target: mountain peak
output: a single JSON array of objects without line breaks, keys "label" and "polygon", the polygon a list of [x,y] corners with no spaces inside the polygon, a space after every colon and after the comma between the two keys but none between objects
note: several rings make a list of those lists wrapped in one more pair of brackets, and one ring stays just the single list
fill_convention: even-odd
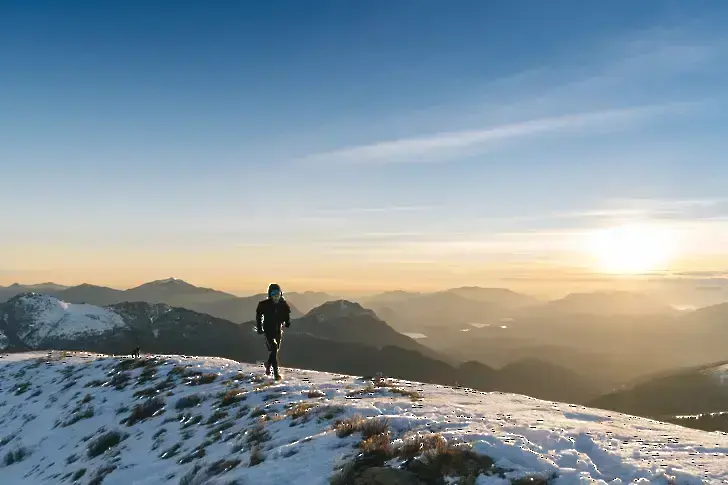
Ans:
[{"label": "mountain peak", "polygon": [[155,280],[140,285],[136,288],[148,288],[152,287],[171,288],[190,288],[188,289],[197,288],[195,286],[181,279],[173,277],[163,279]]},{"label": "mountain peak", "polygon": [[153,281],[148,284],[188,284],[183,280],[173,277],[169,277],[169,278]]},{"label": "mountain peak", "polygon": [[359,303],[349,301],[347,300],[341,299],[339,300],[329,301],[311,310],[306,316],[315,316],[320,320],[340,318],[353,317],[363,315],[369,315],[377,318],[375,313],[371,310],[363,308]]}]

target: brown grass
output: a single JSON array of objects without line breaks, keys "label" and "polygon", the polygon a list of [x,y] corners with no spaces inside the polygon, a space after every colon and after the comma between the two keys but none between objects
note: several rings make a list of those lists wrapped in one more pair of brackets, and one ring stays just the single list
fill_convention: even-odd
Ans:
[{"label": "brown grass", "polygon": [[421,395],[416,391],[403,388],[399,387],[393,387],[389,389],[391,393],[394,393],[408,397],[413,401],[417,401],[421,399]]},{"label": "brown grass", "polygon": [[215,462],[208,467],[207,473],[212,476],[219,475],[228,471],[232,470],[240,464],[241,460],[237,459],[222,459]]},{"label": "brown grass", "polygon": [[389,423],[387,418],[371,418],[365,419],[358,414],[343,420],[339,420],[334,424],[334,428],[338,437],[343,438],[351,435],[356,432],[360,432],[364,440],[376,435],[384,433],[388,431]]},{"label": "brown grass", "polygon": [[229,406],[234,405],[245,400],[246,396],[245,392],[236,389],[232,389],[226,392],[225,392],[220,395],[220,407],[225,407]]},{"label": "brown grass", "polygon": [[318,405],[310,403],[304,402],[300,402],[290,407],[285,413],[293,419],[303,418],[307,422],[311,415],[309,411]]},{"label": "brown grass", "polygon": [[250,456],[249,466],[252,467],[257,465],[261,463],[265,460],[265,457],[257,445],[252,447],[251,451]]},{"label": "brown grass", "polygon": [[389,431],[385,431],[382,433],[376,434],[362,440],[360,444],[360,447],[363,453],[370,453],[368,454],[380,453],[388,456],[392,456],[392,447],[391,445]]},{"label": "brown grass", "polygon": [[320,420],[330,420],[341,414],[345,411],[344,407],[340,405],[325,405],[317,407],[317,413]]},{"label": "brown grass", "polygon": [[422,480],[428,482],[447,476],[458,476],[467,483],[474,483],[478,476],[491,470],[494,462],[490,457],[476,453],[466,446],[449,446],[444,449],[429,450],[424,452],[422,459],[411,461],[408,468]]},{"label": "brown grass", "polygon": [[206,423],[208,425],[212,425],[219,421],[220,421],[228,417],[228,413],[225,411],[217,409],[211,416],[210,416]]},{"label": "brown grass", "polygon": [[251,447],[260,446],[264,442],[269,440],[270,436],[265,427],[262,420],[260,420],[245,432],[246,437],[246,441]]},{"label": "brown grass", "polygon": [[[391,445],[389,429],[382,429],[381,420],[374,419],[364,420],[353,416],[344,429],[347,434],[353,429],[362,428],[368,421],[380,421],[376,426],[369,425],[368,436],[364,436],[359,445],[362,452],[332,477],[330,483],[335,485],[358,484],[369,485],[373,476],[371,468],[385,467],[388,460],[395,458],[404,460],[403,466],[395,473],[388,475],[387,480],[394,480],[398,483],[414,483],[435,484],[444,483],[444,477],[459,477],[458,484],[465,485],[474,485],[481,474],[494,474],[502,471],[493,467],[493,461],[490,457],[476,454],[466,445],[450,445],[440,434],[417,434],[405,438],[404,443],[395,448]],[[541,481],[519,482],[518,485],[542,485],[546,483]]]},{"label": "brown grass", "polygon": [[204,373],[193,371],[194,372],[189,372],[184,375],[185,380],[185,384],[193,386],[209,384],[213,382],[218,378],[217,374],[211,373]]},{"label": "brown grass", "polygon": [[175,409],[179,410],[186,409],[198,406],[205,398],[199,394],[193,394],[191,395],[185,396],[178,399],[175,405]]},{"label": "brown grass", "polygon": [[132,410],[129,416],[121,422],[128,426],[132,426],[137,423],[164,413],[165,401],[158,397],[146,400],[144,403],[136,405]]},{"label": "brown grass", "polygon": [[371,383],[366,386],[366,387],[354,390],[351,391],[347,393],[347,397],[358,397],[367,394],[372,394],[376,392],[377,388]]}]

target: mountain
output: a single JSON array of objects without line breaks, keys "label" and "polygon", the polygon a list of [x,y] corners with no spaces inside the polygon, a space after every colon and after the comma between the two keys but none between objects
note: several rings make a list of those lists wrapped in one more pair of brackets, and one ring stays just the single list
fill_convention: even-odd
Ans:
[{"label": "mountain", "polygon": [[30,292],[38,292],[42,293],[55,294],[68,288],[65,286],[50,282],[35,284],[30,285],[15,283],[7,287],[0,286],[0,302],[5,301],[19,294]]},{"label": "mountain", "polygon": [[[189,309],[239,323],[254,318],[258,300],[265,298],[264,294],[245,297],[240,297],[213,289],[197,287],[177,278],[168,279],[154,281],[126,290],[121,290],[86,284],[80,285],[49,294],[71,303],[86,303],[103,306],[124,302],[133,302],[160,303]],[[303,293],[294,293],[286,296],[292,307],[292,316],[296,318],[304,314],[297,306],[298,301],[306,308],[330,296],[324,293],[307,292]]]},{"label": "mountain", "polygon": [[[257,306],[260,300],[265,299],[267,295],[262,294],[246,297],[233,297],[228,299],[206,303],[183,305],[186,307],[202,313],[206,313],[220,318],[240,323],[246,323],[254,320]],[[289,300],[289,305],[291,308],[291,318],[298,318],[304,314]]]},{"label": "mountain", "polygon": [[371,310],[363,308],[360,304],[344,300],[339,300],[326,303],[312,310],[303,317],[296,320],[295,324],[290,328],[288,332],[302,333],[339,342],[346,342],[370,345],[379,348],[390,346],[416,351],[425,356],[452,363],[452,359],[420,344],[411,338],[397,332]]},{"label": "mountain", "polygon": [[[141,302],[126,302],[105,307],[67,303],[47,295],[25,294],[17,296],[0,306],[0,330],[7,338],[4,351],[48,349],[84,350],[124,355],[137,345],[148,352],[216,356],[251,362],[263,360],[268,354],[262,338],[250,327],[186,309]],[[325,371],[365,375],[381,374],[393,377],[448,385],[458,382],[465,386],[477,385],[480,390],[496,389],[499,382],[493,370],[481,365],[479,373],[424,355],[417,346],[403,338],[396,343],[410,347],[405,349],[394,345],[369,345],[365,343],[332,339],[310,333],[287,329],[283,339],[282,362],[287,365]],[[334,325],[356,324],[357,320],[348,320],[347,314],[335,309],[336,304],[313,310],[308,318],[293,320],[291,329],[299,325],[305,330],[319,324]],[[515,383],[514,391],[530,395],[531,380],[525,379]],[[565,371],[561,385],[568,387],[571,375]],[[380,326],[378,332],[387,330],[371,318],[368,323]],[[584,384],[579,380],[572,385],[577,389]]]},{"label": "mountain", "polygon": [[166,355],[127,359],[83,352],[28,352],[0,358],[0,410],[2,459],[0,481],[15,485],[54,485],[59,483],[161,485],[281,484],[300,485],[417,485],[421,484],[564,485],[587,483],[687,484],[728,482],[728,469],[725,465],[728,436],[693,430],[638,417],[503,393],[484,393],[405,380],[378,380],[292,368],[284,368],[284,382],[275,382],[263,376],[259,366],[219,358]]},{"label": "mountain", "polygon": [[68,288],[59,292],[50,294],[57,297],[63,301],[75,303],[87,303],[95,305],[104,306],[123,301],[125,292],[117,289],[87,284],[83,284]]},{"label": "mountain", "polygon": [[399,300],[394,300],[383,303],[370,302],[365,304],[379,315],[387,315],[388,322],[396,329],[401,332],[419,332],[429,335],[428,330],[433,329],[439,329],[445,332],[451,332],[471,323],[485,324],[497,322],[501,318],[511,315],[511,310],[499,304],[487,301],[473,300],[448,291],[413,296]]},{"label": "mountain", "polygon": [[172,306],[183,306],[189,308],[194,305],[212,303],[227,300],[235,297],[234,295],[209,288],[203,288],[192,285],[180,279],[174,278],[154,281],[124,291],[124,301],[142,301],[150,303],[165,303]]},{"label": "mountain", "polygon": [[578,403],[586,401],[600,394],[599,382],[589,376],[583,376],[559,366],[534,358],[528,358],[511,363],[499,369],[497,390],[504,392],[519,392],[515,389],[522,388],[526,383],[530,392],[545,399]]},{"label": "mountain", "polygon": [[397,302],[424,295],[423,293],[417,292],[410,292],[402,290],[393,290],[372,295],[364,296],[357,299],[363,304],[367,305],[378,304],[382,304],[392,302]]},{"label": "mountain", "polygon": [[447,292],[472,300],[496,304],[502,307],[509,308],[519,308],[534,305],[541,303],[537,298],[519,293],[503,288],[462,287],[447,290]]},{"label": "mountain", "polygon": [[643,416],[658,417],[663,419],[680,415],[693,415],[707,413],[728,411],[728,363],[722,362],[705,366],[701,366],[673,371],[627,388],[600,397],[589,402],[589,406]]},{"label": "mountain", "polygon": [[[601,315],[673,315],[677,313],[672,307],[660,301],[645,294],[623,291],[603,291],[605,292],[573,293],[561,299],[550,301],[545,305],[545,309],[558,313],[594,314]],[[543,310],[543,307],[535,310]]]},{"label": "mountain", "polygon": [[694,311],[683,314],[680,319],[682,330],[692,333],[697,333],[708,334],[716,336],[728,336],[728,303],[723,303],[698,309]]},{"label": "mountain", "polygon": [[[340,297],[323,292],[304,291],[306,292],[286,292],[285,295],[286,300],[298,310],[304,314],[320,306],[329,301],[339,300]],[[260,295],[261,299],[265,297],[265,295]]]}]

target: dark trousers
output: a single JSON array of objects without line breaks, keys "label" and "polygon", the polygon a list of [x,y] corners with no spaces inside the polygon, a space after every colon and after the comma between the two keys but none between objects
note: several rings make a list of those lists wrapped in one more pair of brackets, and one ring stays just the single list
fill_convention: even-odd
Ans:
[{"label": "dark trousers", "polygon": [[281,345],[282,338],[282,334],[273,334],[273,335],[266,333],[265,336],[266,344],[269,351],[269,356],[266,364],[272,367],[276,376],[278,373],[278,353],[280,349]]}]

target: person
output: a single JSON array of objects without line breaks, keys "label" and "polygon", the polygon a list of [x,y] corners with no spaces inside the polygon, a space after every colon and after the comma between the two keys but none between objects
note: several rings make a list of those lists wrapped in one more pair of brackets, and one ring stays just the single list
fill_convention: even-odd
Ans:
[{"label": "person", "polygon": [[258,303],[256,311],[257,334],[265,334],[266,343],[269,353],[268,359],[265,363],[266,375],[270,375],[272,368],[276,380],[280,380],[278,356],[281,345],[283,330],[283,326],[290,327],[290,316],[291,310],[289,305],[283,296],[283,293],[279,284],[273,283],[268,286],[267,298]]}]

